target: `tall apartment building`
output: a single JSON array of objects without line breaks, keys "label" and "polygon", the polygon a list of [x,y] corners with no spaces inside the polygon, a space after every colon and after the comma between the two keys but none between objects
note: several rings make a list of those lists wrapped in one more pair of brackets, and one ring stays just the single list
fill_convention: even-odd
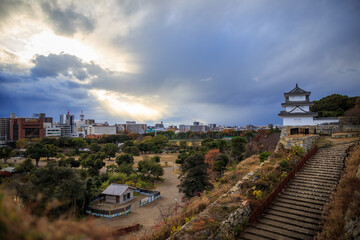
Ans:
[{"label": "tall apartment building", "polygon": [[11,138],[10,135],[10,118],[0,118],[0,142],[9,142]]},{"label": "tall apartment building", "polygon": [[11,141],[17,141],[18,139],[29,138],[42,138],[44,135],[44,130],[43,119],[41,118],[38,119],[34,118],[11,118],[10,123],[10,135]]},{"label": "tall apartment building", "polygon": [[61,114],[60,117],[60,124],[63,125],[69,125],[70,127],[70,132],[71,134],[75,133],[75,124],[74,119],[75,121],[74,115],[66,114]]}]

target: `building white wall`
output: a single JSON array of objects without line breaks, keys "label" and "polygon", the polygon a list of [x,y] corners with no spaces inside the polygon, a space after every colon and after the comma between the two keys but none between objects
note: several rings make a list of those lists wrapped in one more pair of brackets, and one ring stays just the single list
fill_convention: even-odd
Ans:
[{"label": "building white wall", "polygon": [[289,96],[289,101],[306,101],[306,96],[304,95],[302,96]]},{"label": "building white wall", "polygon": [[60,137],[61,135],[61,128],[57,127],[47,127],[49,128],[45,128],[45,136],[48,137]]},{"label": "building white wall", "polygon": [[283,117],[283,126],[294,126],[311,125],[315,125],[313,118],[314,117],[297,117],[299,118],[293,117]]},{"label": "building white wall", "polygon": [[112,135],[116,134],[116,126],[102,126],[90,125],[88,128],[88,135]]}]

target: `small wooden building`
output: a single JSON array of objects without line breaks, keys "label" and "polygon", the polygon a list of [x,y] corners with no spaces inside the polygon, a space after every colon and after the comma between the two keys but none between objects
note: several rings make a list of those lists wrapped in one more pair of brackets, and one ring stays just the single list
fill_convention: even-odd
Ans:
[{"label": "small wooden building", "polygon": [[122,204],[129,201],[133,199],[133,190],[137,189],[135,188],[127,185],[121,184],[113,183],[102,192],[105,196],[105,201],[109,203],[115,203]]}]

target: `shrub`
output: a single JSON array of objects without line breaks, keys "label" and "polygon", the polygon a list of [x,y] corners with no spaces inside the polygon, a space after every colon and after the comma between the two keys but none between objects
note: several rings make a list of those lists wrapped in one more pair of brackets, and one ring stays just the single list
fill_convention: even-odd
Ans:
[{"label": "shrub", "polygon": [[281,159],[280,166],[282,169],[283,170],[285,171],[289,169],[289,162],[285,159],[283,159],[282,161]]},{"label": "shrub", "polygon": [[151,160],[158,163],[160,162],[160,157],[156,155],[152,157]]},{"label": "shrub", "polygon": [[263,162],[268,159],[268,158],[271,154],[271,152],[264,152],[259,155],[260,162]]}]

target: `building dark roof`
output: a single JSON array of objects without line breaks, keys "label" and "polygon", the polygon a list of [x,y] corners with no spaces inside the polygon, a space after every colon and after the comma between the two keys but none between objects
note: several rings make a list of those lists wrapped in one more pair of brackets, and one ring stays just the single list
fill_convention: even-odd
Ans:
[{"label": "building dark roof", "polygon": [[132,187],[127,185],[121,184],[112,183],[101,193],[103,194],[110,195],[121,196],[128,188],[135,189],[137,188]]},{"label": "building dark roof", "polygon": [[286,101],[285,103],[281,103],[282,108],[283,107],[290,106],[305,106],[303,105],[309,106],[313,105],[313,103],[309,101]]},{"label": "building dark roof", "polygon": [[278,115],[278,116],[283,117],[304,117],[317,116],[318,114],[314,112],[291,112],[281,111]]},{"label": "building dark roof", "polygon": [[310,95],[311,93],[312,92],[308,92],[298,87],[298,86],[297,82],[295,88],[290,91],[286,93],[284,93],[285,96],[290,95]]}]

